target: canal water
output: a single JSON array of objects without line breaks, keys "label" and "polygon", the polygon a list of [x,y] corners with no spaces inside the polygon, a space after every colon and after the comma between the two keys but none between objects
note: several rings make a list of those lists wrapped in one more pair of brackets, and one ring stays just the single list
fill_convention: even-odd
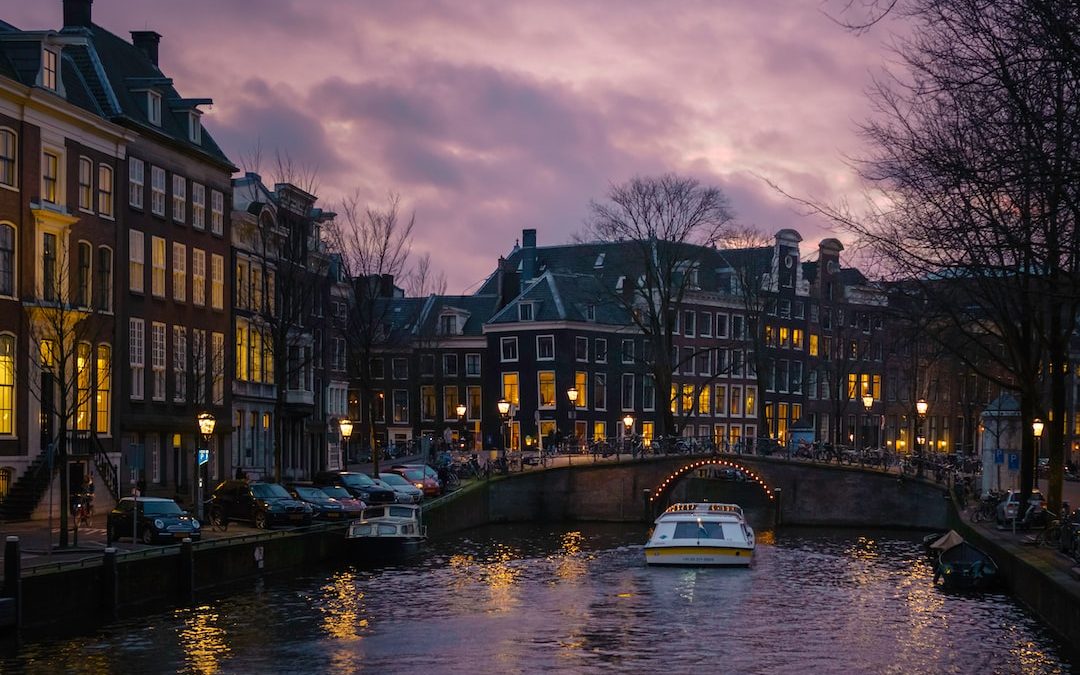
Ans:
[{"label": "canal water", "polygon": [[119,621],[70,639],[29,641],[0,654],[0,672],[67,673],[534,673],[538,672],[793,673],[1064,673],[1080,666],[1080,661],[1012,597],[1003,594],[951,595],[932,588],[932,573],[919,547],[919,533],[784,529],[760,533],[754,566],[749,569],[646,568],[641,544],[647,535],[643,526],[610,525],[490,526],[432,542],[415,559],[382,566],[325,568],[297,577],[257,581],[195,607]]}]

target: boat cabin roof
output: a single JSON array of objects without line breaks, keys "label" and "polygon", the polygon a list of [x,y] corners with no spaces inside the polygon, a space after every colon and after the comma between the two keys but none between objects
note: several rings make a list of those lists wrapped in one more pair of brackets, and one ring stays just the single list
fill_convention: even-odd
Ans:
[{"label": "boat cabin roof", "polygon": [[671,504],[660,516],[657,521],[668,518],[675,519],[679,516],[697,517],[708,516],[714,518],[728,516],[734,519],[744,519],[742,508],[739,504],[684,503]]},{"label": "boat cabin roof", "polygon": [[361,518],[366,520],[378,518],[411,519],[418,519],[419,515],[420,507],[415,505],[396,504],[388,505],[372,506],[364,509]]}]

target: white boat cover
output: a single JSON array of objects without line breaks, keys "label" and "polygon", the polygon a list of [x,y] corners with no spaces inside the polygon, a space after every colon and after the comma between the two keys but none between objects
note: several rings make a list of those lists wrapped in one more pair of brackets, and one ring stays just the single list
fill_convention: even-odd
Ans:
[{"label": "white boat cover", "polygon": [[950,530],[950,531],[930,545],[930,548],[939,551],[944,551],[964,542],[964,538],[954,530]]}]

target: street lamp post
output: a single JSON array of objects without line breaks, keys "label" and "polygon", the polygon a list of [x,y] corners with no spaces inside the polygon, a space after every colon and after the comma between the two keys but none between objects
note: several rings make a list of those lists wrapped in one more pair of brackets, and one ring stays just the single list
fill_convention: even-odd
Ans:
[{"label": "street lamp post", "polygon": [[348,447],[348,443],[353,431],[354,425],[352,421],[347,418],[343,418],[339,420],[339,429],[343,443],[342,444],[343,464],[347,469]]},{"label": "street lamp post", "polygon": [[501,455],[503,471],[508,473],[507,450],[507,431],[511,406],[510,402],[504,398],[497,401],[497,407],[500,417],[501,425],[502,451]]},{"label": "street lamp post", "polygon": [[465,418],[467,411],[467,406],[463,403],[459,403],[455,410],[458,418],[460,430],[459,433],[460,436],[459,441],[462,451],[466,449],[466,435]]},{"label": "street lamp post", "polygon": [[923,422],[928,410],[928,402],[924,399],[920,398],[916,403],[917,416],[918,418],[917,425],[917,477],[921,479],[924,475],[924,446],[925,438],[923,435]]},{"label": "street lamp post", "polygon": [[633,451],[631,436],[634,424],[634,417],[628,413],[622,420],[625,430],[624,439],[627,444],[628,454],[632,455]]},{"label": "street lamp post", "polygon": [[204,456],[201,451],[197,451],[196,464],[196,487],[197,491],[196,498],[196,513],[199,520],[203,520],[203,501],[202,497],[203,489],[203,466],[209,458],[209,448],[216,424],[216,419],[210,412],[202,412],[197,417],[197,422],[199,427],[200,433],[204,440],[206,447],[206,461],[204,461]]},{"label": "street lamp post", "polygon": [[569,437],[571,440],[571,447],[568,453],[568,464],[572,464],[572,456],[577,449],[576,444],[576,403],[579,397],[579,393],[576,387],[572,387],[565,392],[570,403],[569,420],[570,418],[570,432]]},{"label": "street lamp post", "polygon": [[1035,456],[1032,468],[1033,484],[1037,486],[1038,482],[1038,465],[1041,452],[1041,439],[1045,425],[1041,419],[1037,418],[1032,423],[1032,428],[1035,439]]},{"label": "street lamp post", "polygon": [[869,435],[866,431],[868,428],[866,421],[870,419],[870,412],[874,402],[874,398],[872,394],[866,393],[861,398],[865,413],[863,428],[864,428],[864,433],[863,444],[866,445],[868,440],[865,436]]}]

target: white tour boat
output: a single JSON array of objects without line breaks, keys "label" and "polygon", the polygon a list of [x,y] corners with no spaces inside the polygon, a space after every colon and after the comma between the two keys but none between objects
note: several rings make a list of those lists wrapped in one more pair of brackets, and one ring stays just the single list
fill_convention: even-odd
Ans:
[{"label": "white tour boat", "polygon": [[347,542],[354,551],[371,555],[391,555],[410,552],[416,549],[426,538],[426,527],[421,524],[421,509],[419,505],[403,504],[389,504],[364,508],[360,519],[351,522],[346,533]]},{"label": "white tour boat", "polygon": [[755,543],[753,530],[746,521],[742,508],[733,504],[703,503],[679,503],[671,506],[657,518],[649,542],[645,545],[646,563],[652,565],[684,565],[747,566],[751,564]]}]

